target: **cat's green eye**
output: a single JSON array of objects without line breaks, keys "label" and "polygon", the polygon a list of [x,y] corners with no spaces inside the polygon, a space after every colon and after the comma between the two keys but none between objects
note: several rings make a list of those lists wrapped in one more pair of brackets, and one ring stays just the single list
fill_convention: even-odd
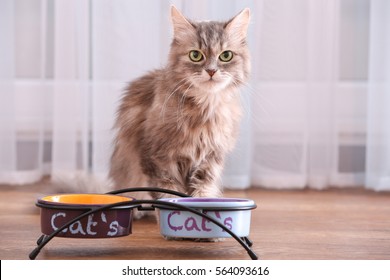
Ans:
[{"label": "cat's green eye", "polygon": [[231,51],[225,51],[221,53],[219,57],[219,59],[223,62],[228,62],[232,60],[233,56],[233,52]]},{"label": "cat's green eye", "polygon": [[200,62],[203,58],[203,54],[199,51],[195,50],[191,50],[189,54],[189,59],[190,57],[191,61],[196,62]]}]

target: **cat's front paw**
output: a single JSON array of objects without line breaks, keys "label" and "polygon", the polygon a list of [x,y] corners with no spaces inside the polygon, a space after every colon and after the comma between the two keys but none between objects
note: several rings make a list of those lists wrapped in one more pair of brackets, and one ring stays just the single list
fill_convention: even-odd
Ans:
[{"label": "cat's front paw", "polygon": [[209,187],[204,187],[195,189],[191,194],[192,197],[197,197],[214,198],[221,197],[222,195],[222,193],[219,187],[215,186],[207,186]]},{"label": "cat's front paw", "polygon": [[150,218],[157,219],[158,216],[154,212],[150,211],[141,211],[137,209],[134,209],[133,212],[133,218],[134,220],[138,220],[146,218]]}]

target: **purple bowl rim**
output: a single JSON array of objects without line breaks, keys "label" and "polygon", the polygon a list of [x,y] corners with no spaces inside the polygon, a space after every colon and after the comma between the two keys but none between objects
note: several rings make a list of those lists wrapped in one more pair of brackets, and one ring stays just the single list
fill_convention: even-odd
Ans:
[{"label": "purple bowl rim", "polygon": [[[158,201],[165,201],[178,204],[192,208],[202,209],[209,210],[223,210],[227,211],[232,210],[232,211],[237,210],[250,210],[256,208],[256,204],[253,200],[244,198],[229,198],[225,197],[221,198],[214,198],[192,197],[187,197],[183,198],[163,198]],[[158,206],[158,208],[163,208],[170,209],[170,206],[162,207]]]},{"label": "purple bowl rim", "polygon": [[169,198],[159,199],[162,200],[176,203],[183,202],[183,203],[190,202],[196,202],[213,203],[218,202],[216,203],[233,202],[250,202],[253,200],[242,198],[216,198],[198,197],[185,197],[181,198]]}]

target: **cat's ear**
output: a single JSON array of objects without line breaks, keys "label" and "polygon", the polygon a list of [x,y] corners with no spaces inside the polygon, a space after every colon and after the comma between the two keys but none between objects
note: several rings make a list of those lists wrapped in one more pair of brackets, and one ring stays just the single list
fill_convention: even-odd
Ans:
[{"label": "cat's ear", "polygon": [[171,8],[171,18],[173,26],[174,33],[174,37],[179,38],[183,36],[184,35],[188,34],[189,31],[194,30],[194,26],[184,17],[176,7],[172,5]]},{"label": "cat's ear", "polygon": [[250,12],[249,8],[246,8],[243,10],[237,15],[225,24],[225,29],[231,37],[236,39],[240,41],[245,40],[247,33],[248,26],[250,21]]}]

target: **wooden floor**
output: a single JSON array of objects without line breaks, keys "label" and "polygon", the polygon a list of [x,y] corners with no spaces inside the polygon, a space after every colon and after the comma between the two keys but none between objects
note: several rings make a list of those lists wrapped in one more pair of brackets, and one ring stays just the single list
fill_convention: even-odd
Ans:
[{"label": "wooden floor", "polygon": [[[299,259],[390,259],[390,193],[377,193],[361,190],[338,190],[316,191],[312,190],[296,191],[274,191],[259,189],[251,189],[244,192],[226,192],[224,196],[235,197],[247,197],[256,201],[258,208],[252,212],[252,225],[250,237],[254,243],[253,249],[261,259],[288,260]],[[232,238],[216,243],[207,243],[187,241],[167,241],[161,237],[156,222],[151,219],[135,221],[133,228],[133,234],[125,237],[110,239],[83,239],[55,238],[42,250],[36,259],[205,259],[250,259],[245,250]],[[35,248],[37,238],[41,236],[39,210],[35,205],[36,199],[50,192],[46,183],[19,187],[0,186],[0,259],[27,259],[30,252]]]}]

